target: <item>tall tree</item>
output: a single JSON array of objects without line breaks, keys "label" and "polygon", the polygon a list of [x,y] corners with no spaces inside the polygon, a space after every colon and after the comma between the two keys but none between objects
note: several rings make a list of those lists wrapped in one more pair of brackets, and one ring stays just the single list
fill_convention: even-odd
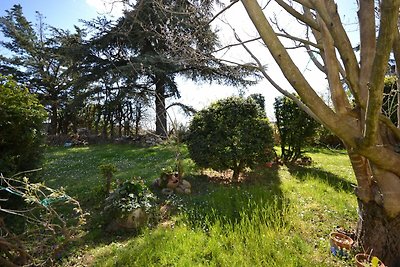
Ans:
[{"label": "tall tree", "polygon": [[[298,31],[294,34],[287,31],[279,31],[280,18],[287,20],[286,16],[275,17],[272,24],[267,18],[268,5],[265,9],[257,0],[240,0],[264,43],[286,78],[300,97],[300,100],[281,88],[278,81],[272,79],[251,50],[243,43],[248,52],[252,55],[260,70],[269,81],[284,94],[290,97],[305,111],[329,129],[343,141],[347,149],[357,181],[356,195],[359,203],[359,220],[357,234],[363,248],[378,256],[389,266],[400,266],[400,260],[400,156],[399,151],[400,131],[382,111],[384,81],[390,50],[394,51],[397,67],[400,63],[400,34],[397,26],[400,0],[359,0],[358,18],[360,37],[360,62],[358,60],[338,11],[337,4],[332,0],[321,1],[301,0],[288,1],[280,0],[273,1],[307,29],[304,35],[298,35],[303,31]],[[283,43],[282,37],[289,38],[300,44],[298,48],[311,55],[311,59],[327,78],[334,108],[329,107],[318,95],[310,83],[302,73]],[[350,95],[345,91],[347,87],[350,91]],[[374,20],[377,11],[380,15]]]},{"label": "tall tree", "polygon": [[8,14],[0,18],[0,29],[7,39],[1,42],[0,45],[7,49],[9,53],[0,56],[0,68],[4,73],[13,75],[18,81],[28,84],[31,91],[38,94],[41,101],[49,113],[50,121],[50,134],[56,134],[63,130],[60,120],[61,116],[60,110],[65,109],[67,100],[75,88],[78,74],[70,71],[71,65],[75,63],[66,58],[65,48],[72,40],[83,38],[83,32],[78,31],[73,35],[68,32],[59,30],[44,23],[42,14],[37,13],[37,22],[36,27],[24,17],[21,5],[15,5],[9,10],[5,12]]},{"label": "tall tree", "polygon": [[175,79],[180,74],[196,81],[205,80],[236,85],[240,84],[245,85],[251,83],[245,79],[250,73],[248,69],[224,64],[211,55],[218,43],[217,36],[208,23],[211,18],[211,8],[214,1],[160,0],[140,0],[133,5],[131,10],[125,12],[124,16],[119,19],[115,25],[99,36],[97,42],[103,44],[102,51],[111,47],[113,52],[120,56],[118,62],[113,61],[114,66],[126,77],[132,80],[136,78],[136,86],[144,88],[153,95],[154,99],[156,115],[156,133],[165,137],[167,133],[167,122],[166,99],[170,97],[180,97]]}]

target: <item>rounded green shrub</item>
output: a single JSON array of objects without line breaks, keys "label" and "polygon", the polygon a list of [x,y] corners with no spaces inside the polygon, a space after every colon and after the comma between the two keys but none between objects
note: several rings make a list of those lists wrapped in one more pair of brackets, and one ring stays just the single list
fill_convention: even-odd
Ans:
[{"label": "rounded green shrub", "polygon": [[247,167],[252,167],[258,164],[263,163],[271,159],[274,155],[273,146],[273,138],[272,129],[269,122],[259,104],[251,98],[230,97],[216,102],[207,108],[200,111],[195,115],[189,127],[189,132],[187,140],[187,144],[190,155],[193,160],[199,167],[206,168],[211,168],[218,171],[230,169],[234,171],[232,179],[237,182],[239,174]]},{"label": "rounded green shrub", "polygon": [[22,87],[10,78],[0,75],[0,165],[0,172],[5,176],[9,176],[22,171],[32,170],[39,166],[42,154],[43,142],[43,130],[42,132],[43,123],[46,117],[46,113],[43,106],[39,102],[35,95],[31,94],[27,89]]}]

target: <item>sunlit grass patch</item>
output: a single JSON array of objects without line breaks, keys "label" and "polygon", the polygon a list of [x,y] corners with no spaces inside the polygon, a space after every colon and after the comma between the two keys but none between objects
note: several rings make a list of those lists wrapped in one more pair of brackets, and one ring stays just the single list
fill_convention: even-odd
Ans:
[{"label": "sunlit grass patch", "polygon": [[192,226],[184,219],[178,222],[173,229],[165,229],[159,228],[154,231],[150,231],[135,239],[128,242],[123,247],[113,244],[94,251],[97,260],[94,266],[305,266],[309,260],[308,255],[309,246],[297,235],[290,232],[290,211],[288,207],[278,206],[276,200],[273,205],[260,206],[253,211],[253,217],[242,216],[240,220],[234,223],[228,223],[222,218],[205,219],[203,224]]},{"label": "sunlit grass patch", "polygon": [[63,186],[96,216],[102,209],[96,206],[99,198],[97,188],[105,185],[98,170],[99,163],[112,163],[119,169],[114,178],[124,180],[140,175],[148,184],[158,177],[162,168],[176,164],[176,155],[178,150],[185,169],[185,177],[192,185],[192,195],[177,195],[178,214],[171,218],[174,226],[171,230],[160,227],[144,230],[137,235],[118,233],[118,237],[105,232],[94,221],[89,225],[83,242],[89,242],[90,248],[82,249],[96,266],[351,266],[351,262],[333,257],[329,251],[328,234],[338,226],[354,230],[357,219],[356,199],[353,193],[354,177],[347,155],[342,151],[311,149],[308,155],[312,157],[313,165],[305,167],[292,165],[270,168],[262,166],[246,174],[245,182],[238,184],[228,184],[209,179],[198,171],[189,157],[185,147],[161,146],[143,148],[126,145],[101,145],[77,148],[49,148],[47,152],[47,161],[43,172],[46,184],[56,187]]},{"label": "sunlit grass patch", "polygon": [[[98,145],[94,146],[65,148],[63,147],[53,147],[48,149],[46,155],[46,161],[44,165],[43,178],[49,186],[57,186],[61,185],[66,188],[67,192],[75,197],[83,199],[89,196],[91,191],[98,187],[103,186],[105,182],[99,172],[98,166],[103,163],[110,163],[115,165],[118,170],[115,175],[115,179],[119,179],[123,181],[131,178],[140,176],[148,183],[157,178],[163,168],[175,164],[176,153],[173,148],[165,146],[159,146],[148,148],[141,148],[129,145]],[[185,163],[189,165],[190,161]],[[182,153],[186,153],[184,149]]]}]

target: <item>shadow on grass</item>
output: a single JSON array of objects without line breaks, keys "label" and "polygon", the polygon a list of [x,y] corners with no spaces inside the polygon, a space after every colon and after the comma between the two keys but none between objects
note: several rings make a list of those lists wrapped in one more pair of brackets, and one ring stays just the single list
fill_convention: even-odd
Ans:
[{"label": "shadow on grass", "polygon": [[308,153],[320,153],[322,154],[335,156],[340,155],[347,155],[347,151],[343,149],[337,149],[325,147],[310,147],[305,151]]},{"label": "shadow on grass", "polygon": [[308,167],[304,167],[296,165],[288,164],[287,166],[289,171],[292,176],[300,180],[300,181],[304,181],[312,179],[318,179],[327,183],[333,188],[338,191],[342,190],[349,193],[353,193],[356,185],[345,179],[340,177],[337,175],[319,168]]},{"label": "shadow on grass", "polygon": [[205,175],[201,175],[191,176],[186,178],[192,185],[192,194],[188,196],[183,197],[182,206],[188,223],[194,226],[206,227],[213,224],[218,221],[223,225],[228,224],[233,226],[245,218],[252,218],[263,212],[267,209],[280,213],[287,202],[283,197],[280,187],[280,181],[277,168],[269,168],[261,167],[254,171],[246,174],[245,180],[240,183],[221,183]]}]

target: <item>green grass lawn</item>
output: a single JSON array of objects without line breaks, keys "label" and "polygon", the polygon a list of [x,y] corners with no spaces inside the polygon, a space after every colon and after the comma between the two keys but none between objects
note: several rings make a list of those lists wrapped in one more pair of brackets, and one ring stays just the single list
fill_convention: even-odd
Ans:
[{"label": "green grass lawn", "polygon": [[[328,236],[338,225],[348,229],[354,229],[357,220],[356,199],[353,193],[353,185],[355,181],[349,161],[345,152],[316,149],[307,154],[313,158],[313,166],[305,167],[296,166],[273,168],[260,167],[247,174],[245,182],[233,185],[209,180],[197,170],[189,159],[185,148],[181,148],[180,155],[184,158],[185,178],[192,183],[193,191],[190,196],[179,196],[181,210],[173,219],[173,227],[158,227],[144,230],[139,233],[106,233],[96,224],[96,220],[90,220],[86,228],[86,235],[65,255],[63,264],[67,266],[77,265],[114,266],[353,266],[352,260],[339,259],[330,254]],[[142,148],[126,145],[100,145],[95,146],[72,148],[48,148],[46,155],[46,160],[42,174],[47,185],[53,187],[64,187],[67,193],[81,201],[81,205],[88,210],[94,219],[101,209],[98,191],[104,184],[98,170],[98,165],[102,163],[114,163],[117,167],[116,179],[124,180],[139,175],[149,184],[160,174],[162,168],[174,165],[176,157],[176,148],[169,146],[158,146],[150,148]]]}]

